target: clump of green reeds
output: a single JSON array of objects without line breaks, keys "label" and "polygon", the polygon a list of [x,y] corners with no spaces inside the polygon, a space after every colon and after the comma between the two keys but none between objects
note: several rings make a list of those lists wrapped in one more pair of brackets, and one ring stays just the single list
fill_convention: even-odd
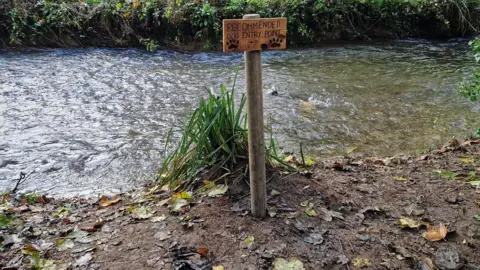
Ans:
[{"label": "clump of green reeds", "polygon": [[[208,97],[200,99],[199,105],[185,126],[182,137],[175,149],[165,158],[160,172],[162,184],[169,184],[186,190],[192,185],[199,174],[206,171],[213,179],[208,180],[217,180],[236,172],[241,172],[246,175],[248,164],[248,140],[247,121],[245,109],[246,96],[242,95],[236,107],[235,105],[235,80],[232,89],[228,91],[225,85],[220,85],[220,92],[217,96],[211,88],[208,92]],[[282,162],[277,156],[276,145],[269,129],[270,136],[269,140],[270,144],[266,150],[267,166]]]}]

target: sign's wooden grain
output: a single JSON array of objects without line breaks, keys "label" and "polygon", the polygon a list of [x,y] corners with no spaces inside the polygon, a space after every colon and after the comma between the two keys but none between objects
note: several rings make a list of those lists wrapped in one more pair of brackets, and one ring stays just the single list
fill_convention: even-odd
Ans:
[{"label": "sign's wooden grain", "polygon": [[267,50],[282,49],[286,48],[287,18],[260,18],[258,19],[229,19],[223,20],[223,52],[246,51]]}]

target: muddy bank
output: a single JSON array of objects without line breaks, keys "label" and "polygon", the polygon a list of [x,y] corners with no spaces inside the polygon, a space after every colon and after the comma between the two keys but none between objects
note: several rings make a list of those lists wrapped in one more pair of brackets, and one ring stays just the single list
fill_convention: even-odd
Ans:
[{"label": "muddy bank", "polygon": [[206,196],[179,193],[172,200],[172,193],[165,188],[153,187],[112,198],[51,201],[45,197],[25,197],[23,202],[4,196],[2,207],[2,248],[0,264],[5,269],[22,269],[31,264],[55,265],[57,269],[81,268],[98,269],[194,269],[249,269],[277,269],[287,262],[313,269],[480,269],[480,217],[480,140],[454,141],[448,145],[422,155],[380,159],[374,158],[332,160],[302,174],[283,175],[276,171],[268,183],[268,195],[269,217],[259,221],[249,214],[248,188],[244,182],[230,187],[226,195],[220,183],[205,189]]}]

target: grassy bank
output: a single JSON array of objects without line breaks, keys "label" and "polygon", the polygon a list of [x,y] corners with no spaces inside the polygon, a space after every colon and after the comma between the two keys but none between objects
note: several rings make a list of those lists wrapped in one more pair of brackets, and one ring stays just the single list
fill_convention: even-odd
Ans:
[{"label": "grassy bank", "polygon": [[4,46],[56,46],[65,47],[88,46],[107,46],[111,47],[134,46],[144,46],[152,50],[163,44],[180,47],[189,44],[192,49],[207,48],[215,48],[220,44],[221,34],[221,21],[226,18],[239,18],[246,13],[258,13],[263,17],[274,17],[283,16],[288,18],[288,39],[291,44],[315,44],[324,39],[348,39],[420,37],[437,38],[466,36],[474,33],[480,24],[480,0],[345,0],[341,1],[319,0],[215,0],[208,1],[193,0],[0,0],[0,43]]}]

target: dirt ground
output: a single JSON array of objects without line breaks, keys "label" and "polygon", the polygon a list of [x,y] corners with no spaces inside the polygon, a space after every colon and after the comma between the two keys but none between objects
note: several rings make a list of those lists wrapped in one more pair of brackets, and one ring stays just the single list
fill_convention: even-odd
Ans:
[{"label": "dirt ground", "polygon": [[[480,165],[480,141],[470,140],[462,142],[454,141],[448,145],[419,156],[406,156],[381,159],[364,157],[355,159],[342,158],[318,164],[313,170],[302,174],[284,175],[275,172],[268,183],[268,198],[269,216],[264,219],[253,218],[249,212],[249,197],[247,184],[238,192],[214,198],[195,196],[178,213],[172,214],[165,204],[171,194],[167,191],[150,192],[138,191],[122,195],[122,201],[101,209],[98,200],[80,199],[48,202],[41,198],[34,203],[4,203],[3,211],[20,222],[1,229],[3,241],[0,257],[1,269],[25,269],[31,264],[47,269],[253,269],[480,269]],[[429,227],[428,231],[446,227],[449,232],[433,242],[428,233],[426,224],[438,227]],[[292,259],[290,267],[284,268],[280,265]]]}]

